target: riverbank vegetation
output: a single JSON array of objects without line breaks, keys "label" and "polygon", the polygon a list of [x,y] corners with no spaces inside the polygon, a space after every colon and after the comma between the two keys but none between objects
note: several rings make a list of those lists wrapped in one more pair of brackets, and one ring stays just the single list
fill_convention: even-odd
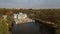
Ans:
[{"label": "riverbank vegetation", "polygon": [[[30,18],[37,18],[37,19],[41,19],[46,21],[50,21],[53,22],[58,25],[57,27],[59,28],[56,30],[56,34],[60,34],[60,27],[59,26],[60,26],[60,9],[32,9],[30,8],[30,9],[6,9],[6,8],[0,8],[0,18],[2,15],[5,15],[5,14],[7,10],[11,10],[14,13],[22,12],[28,14],[28,17],[30,17]],[[2,25],[0,25],[0,27],[4,27],[0,29],[0,33],[3,32],[3,28],[5,28],[4,30],[6,30],[4,32],[8,30],[8,27],[6,25],[3,25],[3,24],[5,24],[5,21],[0,22]],[[1,18],[0,21],[3,19]],[[10,19],[10,18],[9,19]],[[6,28],[5,27],[6,27]]]}]

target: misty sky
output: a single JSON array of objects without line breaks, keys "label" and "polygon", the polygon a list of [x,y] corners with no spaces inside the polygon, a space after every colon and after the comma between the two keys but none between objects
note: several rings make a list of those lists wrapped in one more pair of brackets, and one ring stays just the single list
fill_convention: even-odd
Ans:
[{"label": "misty sky", "polygon": [[0,8],[60,8],[60,0],[0,0]]}]

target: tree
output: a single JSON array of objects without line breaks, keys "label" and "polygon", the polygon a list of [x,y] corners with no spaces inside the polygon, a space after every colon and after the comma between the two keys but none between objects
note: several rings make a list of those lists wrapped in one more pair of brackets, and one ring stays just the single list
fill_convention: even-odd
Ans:
[{"label": "tree", "polygon": [[3,19],[3,17],[1,17],[0,20],[0,34],[4,34],[8,32],[9,30],[8,26],[9,27],[7,24],[7,20]]}]

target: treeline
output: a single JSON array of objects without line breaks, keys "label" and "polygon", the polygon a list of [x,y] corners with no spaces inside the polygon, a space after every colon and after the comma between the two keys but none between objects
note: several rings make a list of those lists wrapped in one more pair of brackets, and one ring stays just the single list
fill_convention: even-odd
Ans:
[{"label": "treeline", "polygon": [[56,22],[56,20],[59,21],[60,19],[60,9],[30,9],[32,8],[28,9],[12,9],[0,8],[0,15],[1,15],[5,14],[7,10],[9,10],[13,12],[14,13],[22,12],[28,14],[28,16],[34,18],[34,17],[40,19],[46,20],[49,21]]}]

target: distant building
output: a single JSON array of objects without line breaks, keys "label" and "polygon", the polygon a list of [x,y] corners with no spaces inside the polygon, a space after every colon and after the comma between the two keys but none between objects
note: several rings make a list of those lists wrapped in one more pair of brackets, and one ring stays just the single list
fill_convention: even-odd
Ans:
[{"label": "distant building", "polygon": [[18,15],[18,19],[24,18],[23,19],[27,17],[27,15],[26,14],[22,14],[22,13]]},{"label": "distant building", "polygon": [[22,19],[27,17],[27,14],[24,14],[19,12],[19,14],[14,14],[14,19],[21,19],[22,17]]}]

